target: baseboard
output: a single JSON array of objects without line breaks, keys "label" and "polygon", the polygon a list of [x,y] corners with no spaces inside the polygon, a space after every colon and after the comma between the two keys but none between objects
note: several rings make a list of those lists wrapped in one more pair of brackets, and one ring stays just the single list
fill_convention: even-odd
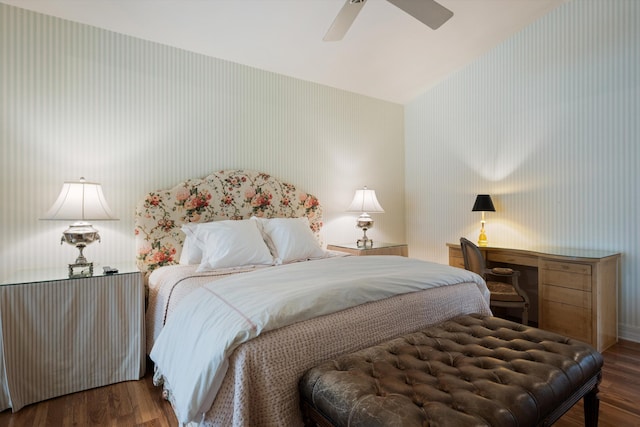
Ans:
[{"label": "baseboard", "polygon": [[630,326],[619,325],[619,328],[618,332],[619,338],[629,341],[640,343],[640,327],[636,327]]}]

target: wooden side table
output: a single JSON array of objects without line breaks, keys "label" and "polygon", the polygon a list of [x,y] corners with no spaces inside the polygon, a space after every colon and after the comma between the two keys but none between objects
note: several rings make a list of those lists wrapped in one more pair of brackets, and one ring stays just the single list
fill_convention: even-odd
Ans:
[{"label": "wooden side table", "polygon": [[144,337],[144,287],[141,273],[133,266],[114,274],[95,274],[90,277],[68,278],[67,268],[53,271],[34,270],[22,273],[0,284],[0,367],[6,376],[0,375],[0,411],[12,407],[14,412],[26,405],[58,396],[127,380],[137,380],[144,375],[145,366]]},{"label": "wooden side table", "polygon": [[378,255],[392,255],[408,257],[408,248],[407,244],[388,243],[384,242],[376,243],[374,242],[373,247],[364,248],[358,247],[355,243],[351,244],[329,244],[326,249],[331,250],[345,252],[355,256]]}]

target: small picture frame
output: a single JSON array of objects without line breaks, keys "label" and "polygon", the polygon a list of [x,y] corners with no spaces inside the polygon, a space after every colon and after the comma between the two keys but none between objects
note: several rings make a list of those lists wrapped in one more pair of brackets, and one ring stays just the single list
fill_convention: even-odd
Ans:
[{"label": "small picture frame", "polygon": [[358,239],[357,242],[357,247],[360,248],[369,249],[373,248],[373,240],[369,239]]},{"label": "small picture frame", "polygon": [[69,264],[69,278],[93,277],[93,263],[77,263],[75,264]]}]

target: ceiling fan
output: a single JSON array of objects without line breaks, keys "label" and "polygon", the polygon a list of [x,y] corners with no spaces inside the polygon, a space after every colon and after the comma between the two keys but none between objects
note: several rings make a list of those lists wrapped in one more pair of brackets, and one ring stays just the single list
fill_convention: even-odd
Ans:
[{"label": "ceiling fan", "polygon": [[[428,26],[434,30],[438,28],[453,16],[453,12],[438,3],[434,0],[386,0]],[[342,39],[352,24],[367,0],[347,0],[334,20],[331,26],[323,38],[324,41],[338,41]]]}]

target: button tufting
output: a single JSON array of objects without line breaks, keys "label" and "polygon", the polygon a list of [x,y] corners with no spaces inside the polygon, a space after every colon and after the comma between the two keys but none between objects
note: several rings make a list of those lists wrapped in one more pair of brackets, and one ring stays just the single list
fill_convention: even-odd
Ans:
[{"label": "button tufting", "polygon": [[[349,418],[354,412],[350,410],[358,406],[382,424],[390,424],[392,419],[405,415],[408,407],[415,407],[424,418],[417,425],[457,425],[480,424],[492,425],[539,424],[541,414],[548,414],[566,402],[558,401],[557,394],[568,395],[575,393],[573,377],[587,375],[593,379],[599,375],[602,364],[600,355],[585,344],[575,344],[562,337],[555,337],[545,331],[528,328],[522,332],[519,325],[502,319],[465,316],[429,328],[402,340],[394,340],[345,357],[363,374],[351,375],[332,375],[321,380],[325,373],[335,372],[340,364],[324,364],[312,369],[305,377],[313,384],[322,383],[324,396],[329,396],[333,399],[345,399],[345,386],[359,393],[357,401],[341,401]],[[303,399],[314,408],[322,397],[305,395],[314,388],[305,384],[303,377],[301,391]],[[368,363],[374,363],[375,372],[358,360],[358,355]],[[366,396],[378,396],[386,399],[366,399]],[[390,405],[399,405],[396,413]],[[403,341],[411,343],[406,345],[398,343]],[[558,369],[565,374],[558,376]],[[577,364],[581,369],[573,369]]]}]

